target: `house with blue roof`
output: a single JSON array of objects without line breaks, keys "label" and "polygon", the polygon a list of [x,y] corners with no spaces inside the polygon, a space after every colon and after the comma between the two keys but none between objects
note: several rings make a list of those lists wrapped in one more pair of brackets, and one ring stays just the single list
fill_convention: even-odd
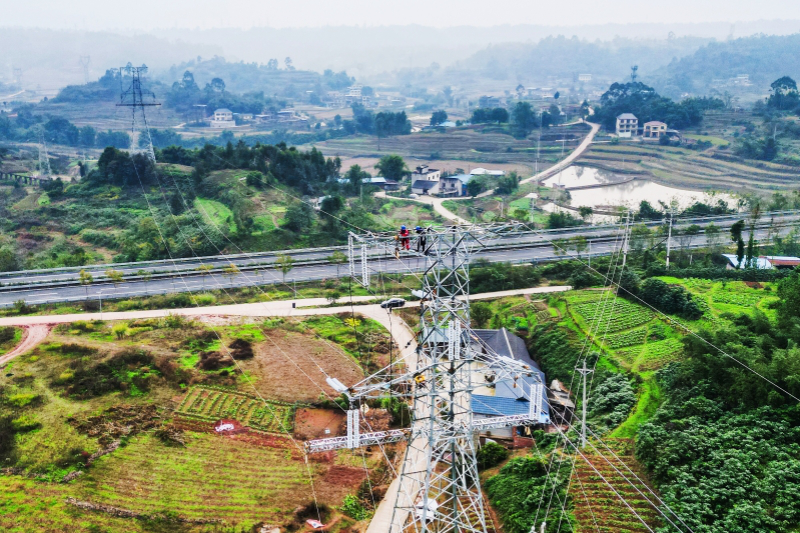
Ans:
[{"label": "house with blue roof", "polygon": [[[491,365],[486,367],[487,384],[476,389],[472,395],[471,404],[474,420],[498,417],[529,414],[537,421],[534,426],[545,426],[550,424],[550,415],[546,387],[538,388],[542,397],[534,405],[540,405],[539,413],[532,413],[531,395],[535,385],[546,384],[545,376],[535,361],[529,356],[524,340],[503,328],[498,330],[473,330],[477,338],[473,344],[473,350],[486,353],[490,352],[522,362],[530,368],[529,372],[520,374],[516,380],[504,380],[493,382],[491,377],[495,374]],[[484,435],[499,438],[511,439],[515,436],[529,436],[531,427],[525,425],[488,430]]]}]

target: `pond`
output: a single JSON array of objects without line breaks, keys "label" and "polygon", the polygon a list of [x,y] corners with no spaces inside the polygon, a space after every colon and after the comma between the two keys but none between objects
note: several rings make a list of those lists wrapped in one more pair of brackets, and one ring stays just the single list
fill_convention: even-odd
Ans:
[{"label": "pond", "polygon": [[612,172],[591,167],[575,166],[573,165],[550,177],[542,181],[543,186],[551,187],[555,184],[570,188],[572,187],[612,183],[622,181],[626,178]]}]

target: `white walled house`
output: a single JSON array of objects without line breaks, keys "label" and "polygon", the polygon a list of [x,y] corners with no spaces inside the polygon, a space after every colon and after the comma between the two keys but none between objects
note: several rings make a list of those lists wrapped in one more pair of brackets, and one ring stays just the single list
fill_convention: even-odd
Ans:
[{"label": "white walled house", "polygon": [[235,127],[235,124],[232,111],[226,108],[222,108],[214,111],[214,113],[210,122],[210,127],[215,128],[228,128]]},{"label": "white walled house", "polygon": [[631,113],[623,113],[617,117],[616,124],[616,134],[622,138],[628,138],[637,136],[638,132],[638,118]]}]

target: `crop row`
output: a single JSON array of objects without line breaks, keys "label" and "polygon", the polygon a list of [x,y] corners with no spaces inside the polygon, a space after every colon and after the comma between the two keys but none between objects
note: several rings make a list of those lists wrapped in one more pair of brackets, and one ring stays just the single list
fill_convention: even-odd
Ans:
[{"label": "crop row", "polygon": [[202,420],[214,421],[224,418],[234,419],[251,428],[263,431],[284,433],[292,431],[293,406],[284,403],[269,401],[232,391],[207,388],[203,386],[192,387],[176,411],[183,415]]},{"label": "crop row", "polygon": [[751,292],[741,292],[726,291],[714,293],[713,300],[716,303],[730,304],[745,307],[749,307],[757,305],[763,296],[759,294]]},{"label": "crop row", "polygon": [[622,299],[618,299],[612,304],[599,302],[576,305],[574,310],[593,326],[599,326],[599,331],[611,333],[631,329],[649,322],[653,317],[653,312]]},{"label": "crop row", "polygon": [[609,348],[614,349],[643,344],[647,333],[646,328],[642,327],[610,336],[606,340],[606,344]]},{"label": "crop row", "polygon": [[653,370],[664,366],[668,363],[678,359],[682,353],[683,349],[683,345],[681,341],[673,338],[660,341],[650,342],[646,345],[644,361],[640,366],[640,370]]}]

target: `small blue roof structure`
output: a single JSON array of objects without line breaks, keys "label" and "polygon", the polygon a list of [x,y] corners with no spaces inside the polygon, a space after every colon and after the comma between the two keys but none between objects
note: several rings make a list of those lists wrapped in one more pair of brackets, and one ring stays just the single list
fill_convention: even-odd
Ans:
[{"label": "small blue roof structure", "polygon": [[521,415],[528,414],[531,404],[527,401],[495,396],[491,396],[474,394],[471,401],[472,410],[475,415],[504,416]]}]

